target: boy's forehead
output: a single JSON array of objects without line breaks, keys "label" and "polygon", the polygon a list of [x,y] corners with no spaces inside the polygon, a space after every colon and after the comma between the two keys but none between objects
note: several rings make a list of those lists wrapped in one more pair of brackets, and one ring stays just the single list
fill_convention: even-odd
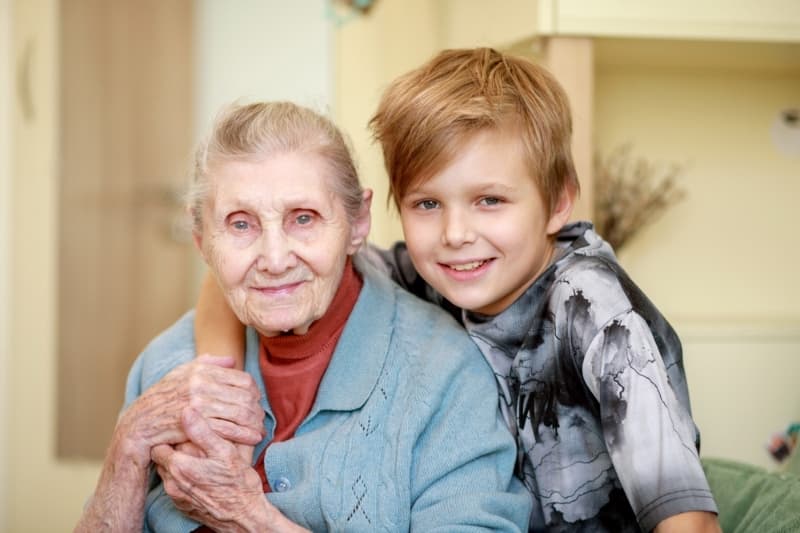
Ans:
[{"label": "boy's forehead", "polygon": [[[457,150],[449,157],[440,157],[436,164],[428,165],[424,172],[418,172],[413,179],[407,180],[404,189],[397,191],[399,200],[403,200],[411,196],[431,194],[443,195],[463,193],[497,195],[518,194],[523,189],[528,190],[528,185],[516,180],[521,177],[526,182],[533,185],[538,195],[544,199],[545,195],[539,174],[540,170],[531,157],[522,140],[509,132],[482,129],[481,134],[462,138]],[[456,180],[428,186],[430,182],[449,175],[448,180]],[[458,191],[452,188],[456,184]]]},{"label": "boy's forehead", "polygon": [[413,173],[409,173],[405,182],[404,190],[400,191],[402,196],[422,187],[435,176],[453,164],[457,157],[470,147],[468,146],[482,133],[488,130],[488,128],[482,128],[469,131],[458,132],[448,135],[446,142],[441,143],[441,148],[429,156],[427,164],[419,166]]},{"label": "boy's forehead", "polygon": [[499,122],[485,125],[443,130],[434,135],[426,148],[421,151],[422,158],[417,158],[417,164],[406,167],[405,175],[394,180],[394,192],[399,202],[408,195],[424,187],[426,183],[436,176],[445,171],[459,159],[469,152],[481,149],[481,143],[488,141],[496,146],[500,145],[505,150],[511,150],[520,158],[527,171],[528,176],[540,187],[539,177],[541,169],[537,161],[533,160],[527,146],[520,121],[513,117],[507,117]]}]

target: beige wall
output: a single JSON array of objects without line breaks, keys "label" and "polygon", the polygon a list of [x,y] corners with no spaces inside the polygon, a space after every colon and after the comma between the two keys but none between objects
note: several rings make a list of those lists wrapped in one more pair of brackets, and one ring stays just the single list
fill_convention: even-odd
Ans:
[{"label": "beige wall", "polygon": [[194,67],[196,84],[195,113],[198,137],[202,135],[221,106],[237,99],[289,99],[322,111],[328,110],[332,103],[332,80],[331,25],[326,16],[326,0],[305,0],[299,4],[277,0],[237,0],[233,9],[231,3],[214,0],[195,0],[195,22],[196,32],[195,49],[196,61]]},{"label": "beige wall", "polygon": [[[7,501],[9,489],[7,475],[8,456],[7,452],[8,430],[7,416],[8,388],[8,355],[10,351],[10,331],[11,303],[8,296],[10,291],[10,256],[11,162],[11,121],[3,119],[0,123],[0,531],[6,531]],[[0,0],[0,116],[8,118],[11,108],[11,48],[10,21],[11,13],[9,0]]]},{"label": "beige wall", "polygon": [[[597,46],[595,137],[598,147],[603,152],[630,141],[635,153],[659,163],[677,162],[687,165],[681,180],[688,196],[653,226],[644,229],[620,254],[621,262],[678,330],[684,341],[694,413],[703,433],[703,453],[743,460],[768,467],[774,466],[762,447],[771,433],[800,418],[800,392],[795,381],[800,372],[800,286],[794,281],[800,268],[800,251],[794,244],[799,221],[795,202],[800,195],[800,157],[781,154],[772,144],[769,128],[780,109],[800,106],[800,49],[780,46],[659,43],[652,57],[619,58],[625,53],[615,45],[636,48],[637,42],[612,43],[612,47]],[[673,46],[679,57],[668,53]]]},{"label": "beige wall", "polygon": [[627,264],[666,312],[683,320],[778,320],[800,322],[800,285],[792,282],[800,264],[800,250],[792,245],[798,225],[795,205],[800,192],[800,160],[780,154],[772,144],[769,126],[782,108],[800,105],[800,72],[714,71],[706,68],[701,71],[660,71],[656,69],[633,69],[598,72],[596,144],[606,150],[622,142],[632,141],[636,151],[656,161],[685,163],[687,168],[683,178],[689,197],[670,211],[658,225],[644,231],[625,256]]},{"label": "beige wall", "polygon": [[[55,374],[55,275],[56,137],[57,126],[56,31],[57,10],[55,0],[16,0],[14,4],[13,51],[16,60],[30,45],[29,82],[32,115],[26,118],[16,104],[12,114],[14,150],[12,174],[14,178],[11,219],[12,281],[11,356],[8,361],[8,390],[10,401],[8,412],[8,450],[11,459],[8,466],[7,528],[9,532],[68,531],[95,481],[97,469],[94,465],[60,462],[54,458]],[[42,501],[45,486],[48,494],[58,496]]]}]

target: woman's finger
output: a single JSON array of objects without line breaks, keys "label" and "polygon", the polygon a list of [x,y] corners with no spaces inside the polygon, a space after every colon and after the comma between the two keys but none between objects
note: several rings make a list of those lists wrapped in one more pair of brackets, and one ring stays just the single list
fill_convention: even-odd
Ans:
[{"label": "woman's finger", "polygon": [[224,457],[230,454],[232,447],[230,443],[219,436],[212,430],[209,424],[198,411],[188,406],[182,413],[182,421],[184,430],[187,436],[199,449],[203,451],[206,457]]}]

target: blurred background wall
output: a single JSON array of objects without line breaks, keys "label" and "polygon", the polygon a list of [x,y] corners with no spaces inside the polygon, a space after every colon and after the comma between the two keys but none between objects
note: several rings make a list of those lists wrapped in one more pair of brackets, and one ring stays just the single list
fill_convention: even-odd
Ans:
[{"label": "blurred background wall", "polygon": [[[7,517],[8,485],[8,442],[8,358],[10,350],[10,328],[11,300],[9,296],[10,288],[10,223],[11,201],[11,121],[7,118],[0,120],[0,517]],[[10,100],[11,88],[11,42],[10,31],[11,25],[9,0],[0,0],[0,117],[9,117],[11,106]],[[0,531],[5,524],[0,519]]]},{"label": "blurred background wall", "polygon": [[[782,110],[800,107],[800,4],[793,0],[688,2],[626,1],[510,0],[490,4],[480,0],[379,0],[363,16],[321,0],[282,3],[276,0],[192,1],[191,113],[186,140],[195,142],[221,103],[236,99],[291,99],[331,113],[352,140],[364,182],[375,190],[373,241],[384,245],[402,237],[395,213],[385,209],[386,185],[379,151],[371,142],[365,126],[386,83],[445,47],[489,45],[513,51],[549,65],[569,91],[575,115],[576,151],[584,190],[580,216],[590,215],[593,192],[593,156],[629,142],[633,153],[657,164],[680,163],[685,199],[638,233],[619,253],[621,262],[676,327],[683,340],[695,418],[703,433],[702,455],[731,458],[776,469],[763,448],[769,434],[800,418],[800,289],[794,281],[800,258],[794,239],[798,225],[795,204],[800,188],[800,155],[780,149],[772,137]],[[0,463],[0,532],[70,531],[100,469],[97,450],[81,454],[59,444],[66,430],[57,423],[71,393],[63,373],[63,262],[70,252],[61,248],[60,218],[65,212],[64,147],[76,132],[63,126],[70,119],[62,107],[68,76],[62,76],[64,11],[79,9],[85,0],[0,0]],[[168,283],[184,285],[186,297],[177,309],[190,307],[202,266],[194,259],[193,274],[164,271]],[[79,354],[86,375],[100,358],[115,358],[122,369],[142,346],[138,344],[117,355],[109,352]],[[102,451],[114,420],[91,420],[92,439]],[[107,297],[106,314],[127,316]],[[96,399],[118,411],[120,396]],[[177,228],[168,237],[190,250]],[[112,98],[112,110],[126,107]],[[174,155],[187,162],[187,152]]]}]

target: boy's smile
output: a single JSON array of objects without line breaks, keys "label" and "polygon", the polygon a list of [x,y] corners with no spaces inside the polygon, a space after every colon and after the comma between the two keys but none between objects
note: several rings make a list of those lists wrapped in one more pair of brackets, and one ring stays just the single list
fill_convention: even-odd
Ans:
[{"label": "boy's smile", "polygon": [[426,181],[411,188],[400,202],[400,213],[408,250],[417,270],[429,284],[451,302],[462,308],[487,314],[497,314],[513,303],[548,265],[554,252],[552,237],[565,223],[571,209],[557,209],[549,216],[537,185],[528,169],[517,131],[511,131],[484,130],[471,137],[460,149],[457,156],[439,172]]}]

